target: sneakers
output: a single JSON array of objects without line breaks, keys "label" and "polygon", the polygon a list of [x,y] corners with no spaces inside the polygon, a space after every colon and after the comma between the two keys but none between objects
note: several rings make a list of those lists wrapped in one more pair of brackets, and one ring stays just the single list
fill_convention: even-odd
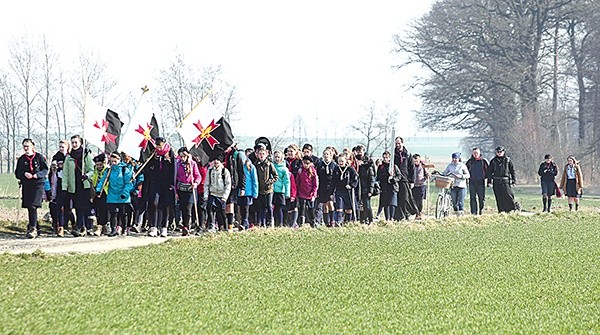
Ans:
[{"label": "sneakers", "polygon": [[96,229],[94,233],[94,236],[101,236],[102,234],[102,229],[103,229],[102,225],[96,225]]},{"label": "sneakers", "polygon": [[160,236],[163,237],[167,237],[168,235],[167,228],[165,227],[164,226],[161,230]]},{"label": "sneakers", "polygon": [[123,231],[122,227],[118,225],[117,224],[116,231],[116,235],[122,235]]},{"label": "sneakers", "polygon": [[137,225],[133,225],[131,228],[131,231],[135,233],[141,233],[142,231],[142,230],[141,226]]},{"label": "sneakers", "polygon": [[27,233],[26,237],[30,239],[33,239],[37,237],[38,235],[37,229],[35,228],[30,228]]},{"label": "sneakers", "polygon": [[152,227],[149,229],[148,236],[153,237],[157,237],[158,235],[158,229],[156,227]]},{"label": "sneakers", "polygon": [[64,227],[58,227],[57,234],[58,237],[64,237]]},{"label": "sneakers", "polygon": [[130,235],[131,231],[131,227],[127,227],[123,232],[123,236],[127,236]]},{"label": "sneakers", "polygon": [[86,235],[87,233],[86,229],[85,228],[81,228],[81,229],[76,228],[72,230],[71,234],[75,237],[81,237]]},{"label": "sneakers", "polygon": [[189,228],[186,226],[184,226],[181,228],[182,232],[182,236],[189,236]]}]

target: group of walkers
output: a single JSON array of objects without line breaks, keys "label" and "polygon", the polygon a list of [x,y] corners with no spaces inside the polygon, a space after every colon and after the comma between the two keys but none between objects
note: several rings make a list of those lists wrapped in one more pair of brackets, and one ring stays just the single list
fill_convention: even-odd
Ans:
[{"label": "group of walkers", "polygon": [[[36,153],[32,139],[22,140],[24,153],[18,160],[15,173],[22,189],[22,207],[29,211],[28,238],[35,238],[39,232],[37,213],[45,196],[49,204],[53,230],[57,236],[64,236],[70,223],[72,236],[101,235],[115,236],[146,232],[151,237],[166,236],[177,228],[185,237],[194,229],[196,233],[253,229],[257,227],[299,227],[304,225],[336,227],[350,221],[359,221],[368,225],[383,213],[386,220],[402,221],[411,218],[420,219],[430,174],[420,156],[409,152],[400,136],[396,138],[393,152],[385,151],[380,159],[374,160],[367,156],[363,145],[339,151],[333,147],[324,148],[321,158],[314,155],[312,146],[307,143],[301,149],[293,143],[283,150],[272,151],[268,139],[258,138],[253,148],[241,150],[235,144],[223,151],[214,153],[206,164],[184,146],[175,151],[164,138],[156,137],[154,152],[142,161],[136,160],[126,153],[113,152],[107,156],[103,153],[95,156],[83,146],[83,138],[74,134],[69,142],[60,140],[58,152],[52,157],[50,167],[43,155]],[[494,158],[488,163],[476,147],[466,164],[461,161],[460,153],[452,153],[452,161],[441,174],[453,176],[455,181],[451,191],[455,213],[463,215],[467,186],[471,197],[471,214],[481,214],[485,205],[485,186],[493,185],[499,212],[508,212],[519,208],[511,188],[516,179],[512,162],[502,147],[498,147]],[[569,157],[559,188],[553,181],[559,171],[548,154],[540,169],[545,212],[550,211],[551,199],[556,189],[564,189],[569,199],[569,206],[578,209],[578,197],[581,193],[582,183],[581,171],[574,157]],[[379,195],[379,205],[376,214],[371,207],[371,197]]]},{"label": "group of walkers", "polygon": [[[468,187],[470,198],[470,209],[472,215],[481,215],[485,205],[486,186],[492,187],[496,201],[498,212],[509,212],[520,209],[520,204],[515,199],[512,188],[516,183],[516,177],[513,162],[506,154],[504,147],[498,146],[495,150],[495,155],[489,162],[481,156],[480,148],[473,148],[471,157],[463,164],[459,153],[453,153],[451,162],[441,174],[450,176],[454,178],[451,194],[455,214],[459,216],[464,214],[464,201]],[[582,173],[579,163],[574,157],[569,155],[558,185],[555,180],[559,172],[557,165],[553,161],[552,155],[546,154],[537,172],[541,180],[541,185],[543,212],[551,212],[552,196],[556,195],[561,196],[563,192],[567,197],[570,210],[579,210],[579,199],[582,195],[583,183]]]}]

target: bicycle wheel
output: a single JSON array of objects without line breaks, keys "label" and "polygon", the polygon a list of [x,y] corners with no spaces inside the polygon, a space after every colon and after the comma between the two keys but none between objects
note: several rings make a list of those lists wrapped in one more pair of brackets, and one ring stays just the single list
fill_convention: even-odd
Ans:
[{"label": "bicycle wheel", "polygon": [[450,195],[451,194],[446,193],[444,199],[444,207],[445,211],[444,212],[444,217],[448,217],[453,206],[452,205],[452,199]]},{"label": "bicycle wheel", "polygon": [[444,195],[440,194],[439,194],[437,199],[436,201],[436,205],[435,218],[438,219],[442,218],[444,215]]}]

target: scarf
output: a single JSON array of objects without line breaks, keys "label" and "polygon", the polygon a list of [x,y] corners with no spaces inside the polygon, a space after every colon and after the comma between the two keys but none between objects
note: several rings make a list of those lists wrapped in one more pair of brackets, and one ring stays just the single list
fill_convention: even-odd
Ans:
[{"label": "scarf", "polygon": [[35,151],[34,151],[32,156],[25,155],[25,157],[29,162],[30,173],[34,174],[34,170],[33,161],[36,155]]},{"label": "scarf", "polygon": [[163,156],[167,154],[170,150],[171,148],[169,144],[167,143],[165,143],[162,149],[160,149],[156,148],[156,152],[159,156]]}]

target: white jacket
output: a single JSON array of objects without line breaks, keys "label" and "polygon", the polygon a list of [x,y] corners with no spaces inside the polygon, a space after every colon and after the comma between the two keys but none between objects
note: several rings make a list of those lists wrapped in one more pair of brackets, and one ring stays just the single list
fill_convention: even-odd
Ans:
[{"label": "white jacket", "polygon": [[470,176],[469,172],[465,164],[461,162],[455,164],[451,162],[445,169],[442,173],[442,175],[447,175],[450,177],[454,178],[454,182],[453,187],[466,188],[467,186],[467,180]]}]

